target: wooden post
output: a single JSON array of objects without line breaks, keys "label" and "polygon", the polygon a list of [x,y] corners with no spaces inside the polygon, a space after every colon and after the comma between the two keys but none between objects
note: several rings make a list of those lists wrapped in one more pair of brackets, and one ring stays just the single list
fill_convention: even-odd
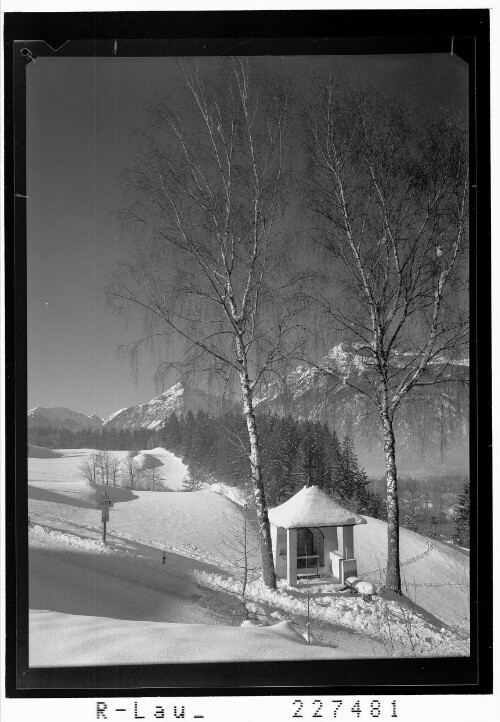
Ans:
[{"label": "wooden post", "polygon": [[101,497],[98,503],[98,507],[100,507],[102,515],[101,518],[103,525],[103,543],[106,543],[106,524],[109,519],[109,510],[113,503],[111,499],[107,495],[105,491]]}]

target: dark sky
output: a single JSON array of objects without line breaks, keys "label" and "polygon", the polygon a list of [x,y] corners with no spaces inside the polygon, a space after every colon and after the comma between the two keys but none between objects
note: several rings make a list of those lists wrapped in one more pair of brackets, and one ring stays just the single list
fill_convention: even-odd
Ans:
[{"label": "dark sky", "polygon": [[[117,345],[133,341],[141,331],[138,322],[131,321],[128,326],[106,309],[98,294],[105,276],[129,252],[130,242],[121,231],[113,212],[125,206],[118,179],[120,171],[132,161],[133,129],[147,126],[146,107],[159,96],[183,101],[177,60],[168,58],[39,58],[27,67],[28,318],[28,406],[65,406],[81,412],[105,417],[117,409],[150,400],[157,392],[153,383],[154,362],[143,364],[137,382],[131,377],[127,364],[116,355]],[[412,55],[408,56],[348,56],[327,58],[340,76],[375,85],[380,89],[406,94],[416,111],[444,105],[453,113],[467,114],[467,65],[454,55]],[[299,98],[307,93],[307,76],[314,65],[324,63],[326,58],[308,57],[259,59],[261,72],[276,65],[292,78]],[[211,73],[221,60],[201,58],[200,63]]]}]

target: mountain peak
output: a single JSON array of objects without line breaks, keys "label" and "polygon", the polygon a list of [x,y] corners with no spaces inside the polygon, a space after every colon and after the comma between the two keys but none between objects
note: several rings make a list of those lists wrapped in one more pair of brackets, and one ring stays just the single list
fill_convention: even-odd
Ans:
[{"label": "mountain peak", "polygon": [[195,413],[199,410],[208,410],[214,406],[214,398],[202,390],[185,387],[179,382],[146,403],[122,409],[111,415],[104,423],[104,428],[146,428],[153,430],[161,428],[169,416],[174,413],[181,415],[190,410]]}]

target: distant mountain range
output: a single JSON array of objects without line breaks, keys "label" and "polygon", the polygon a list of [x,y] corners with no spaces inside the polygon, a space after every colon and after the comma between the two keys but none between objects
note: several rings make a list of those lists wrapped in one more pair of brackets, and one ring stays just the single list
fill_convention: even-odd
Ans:
[{"label": "distant mountain range", "polygon": [[28,411],[28,428],[45,427],[49,427],[63,429],[67,429],[71,431],[76,431],[84,429],[97,429],[101,427],[103,423],[102,419],[96,415],[88,416],[64,407],[42,407],[38,406]]},{"label": "distant mountain range", "polygon": [[[371,361],[369,354],[346,344],[339,344],[332,349],[319,365],[330,370],[334,377],[315,367],[305,365],[299,366],[288,376],[286,385],[270,384],[261,390],[255,401],[257,410],[327,423],[341,437],[348,433],[354,441],[360,462],[370,474],[383,474],[384,460],[377,415],[364,398],[349,391],[348,382],[361,387],[366,380],[366,374]],[[449,384],[432,387],[433,391],[424,395],[412,394],[399,412],[396,431],[399,470],[412,474],[466,471],[468,467],[468,391],[461,382],[468,376],[468,359],[449,364],[443,359],[434,359],[424,378],[429,382],[438,377],[452,379]],[[81,428],[129,429],[136,428],[159,429],[172,413],[181,414],[203,410],[215,415],[220,414],[221,404],[217,398],[199,389],[187,388],[179,382],[147,403],[118,410],[104,421],[96,416],[87,416],[67,409],[38,407],[28,412],[28,426],[49,426],[74,430]],[[411,353],[395,354],[394,369],[403,368],[411,361]]]}]

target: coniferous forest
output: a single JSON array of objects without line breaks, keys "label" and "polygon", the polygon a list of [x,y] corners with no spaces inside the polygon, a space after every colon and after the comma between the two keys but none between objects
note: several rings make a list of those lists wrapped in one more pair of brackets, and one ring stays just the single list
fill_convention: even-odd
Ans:
[{"label": "coniferous forest", "polygon": [[[260,440],[262,451],[262,468],[267,502],[271,507],[281,504],[304,486],[315,485],[327,492],[340,503],[357,512],[384,519],[383,497],[369,489],[369,481],[364,470],[359,466],[352,440],[347,436],[340,440],[335,432],[319,422],[298,421],[290,417],[262,414],[259,418]],[[108,429],[73,431],[43,427],[29,429],[30,443],[51,448],[88,448],[106,450],[150,449],[161,446],[181,457],[188,468],[190,478],[196,482],[223,482],[229,485],[246,486],[249,482],[249,450],[244,417],[236,412],[227,412],[221,416],[214,417],[202,410],[194,415],[190,410],[184,416],[170,415],[161,429],[154,431],[145,428],[129,429]]]}]

